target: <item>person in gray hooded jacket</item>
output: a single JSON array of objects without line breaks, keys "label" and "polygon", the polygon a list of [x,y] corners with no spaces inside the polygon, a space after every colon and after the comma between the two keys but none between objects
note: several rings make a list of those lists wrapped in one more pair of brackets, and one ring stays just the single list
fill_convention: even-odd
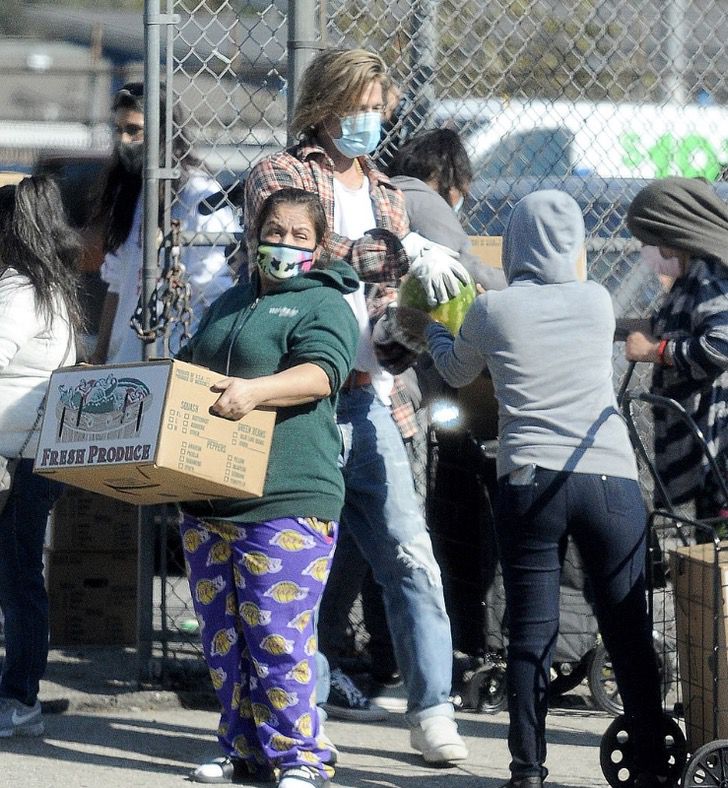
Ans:
[{"label": "person in gray hooded jacket", "polygon": [[548,190],[531,193],[515,206],[504,237],[503,266],[509,285],[504,291],[485,293],[477,298],[456,338],[422,312],[398,309],[399,324],[414,339],[424,335],[438,371],[454,387],[466,385],[488,366],[499,405],[498,496],[495,509],[496,533],[503,572],[510,629],[507,664],[511,780],[503,788],[541,787],[547,774],[545,725],[550,667],[559,624],[559,583],[567,537],[570,533],[580,552],[593,589],[595,611],[604,642],[611,657],[633,743],[635,787],[671,785],[664,743],[659,676],[645,600],[646,513],[637,480],[636,464],[625,425],[617,409],[612,380],[612,343],[615,321],[609,293],[598,283],[578,280],[576,263],[586,241],[583,218],[577,203],[563,191]]}]

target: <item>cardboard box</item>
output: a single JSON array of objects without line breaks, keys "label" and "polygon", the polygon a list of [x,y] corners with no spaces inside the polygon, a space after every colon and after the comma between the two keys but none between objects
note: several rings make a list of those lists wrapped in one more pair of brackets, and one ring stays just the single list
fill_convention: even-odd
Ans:
[{"label": "cardboard box", "polygon": [[103,495],[74,487],[66,489],[52,510],[46,542],[48,548],[58,551],[92,552],[109,551],[136,555],[138,550],[138,522],[139,510],[137,506],[119,501],[112,503]]},{"label": "cardboard box", "polygon": [[[471,243],[471,252],[477,257],[486,265],[497,268],[502,268],[502,246],[503,240],[502,236],[468,236]],[[580,257],[577,263],[577,274],[584,282],[587,276],[586,265],[586,248],[584,248]]]},{"label": "cardboard box", "polygon": [[220,396],[209,389],[223,375],[180,361],[162,360],[144,363],[94,367],[83,366],[58,369],[51,377],[34,471],[82,488],[134,504],[154,504],[221,497],[244,498],[262,495],[275,420],[274,410],[256,410],[237,422],[210,415],[209,408]]},{"label": "cardboard box", "polygon": [[[715,549],[713,543],[678,548],[670,555],[675,607],[679,668],[685,714],[688,749],[693,752],[701,745],[716,738],[728,738],[728,542],[724,542],[719,556],[717,577]],[[713,708],[717,708],[717,730],[714,730]],[[714,693],[714,675],[718,680],[718,695]],[[714,653],[714,641],[718,647]]]},{"label": "cardboard box", "polygon": [[131,644],[136,643],[137,591],[137,556],[105,552],[82,553],[63,551],[49,551],[46,555],[50,612],[50,642],[52,646]]}]

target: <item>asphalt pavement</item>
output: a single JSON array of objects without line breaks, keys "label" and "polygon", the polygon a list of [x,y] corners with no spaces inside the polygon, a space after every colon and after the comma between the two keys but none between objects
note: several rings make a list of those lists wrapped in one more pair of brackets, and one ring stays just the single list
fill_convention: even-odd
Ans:
[{"label": "asphalt pavement", "polygon": [[[218,718],[211,698],[207,694],[137,688],[134,649],[112,648],[51,650],[48,673],[40,691],[47,734],[37,739],[15,737],[0,740],[2,784],[22,788],[158,788],[184,785],[191,768],[218,754],[214,734]],[[430,768],[409,745],[408,731],[402,713],[393,712],[385,722],[367,724],[329,720],[325,729],[341,752],[334,786],[404,788],[498,788],[507,778],[507,715],[503,712],[494,715],[458,712],[458,726],[470,749],[470,758],[456,768]],[[599,766],[600,737],[612,718],[591,708],[587,689],[583,687],[563,697],[560,705],[549,713],[548,788],[607,788]]]}]

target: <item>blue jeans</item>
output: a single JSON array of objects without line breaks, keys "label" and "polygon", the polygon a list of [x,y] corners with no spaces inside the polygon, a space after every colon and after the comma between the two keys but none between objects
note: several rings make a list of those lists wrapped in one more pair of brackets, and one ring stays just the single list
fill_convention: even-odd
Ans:
[{"label": "blue jeans", "polygon": [[[382,590],[397,660],[408,691],[408,720],[413,724],[428,716],[454,713],[449,699],[452,673],[452,645],[449,619],[445,609],[441,577],[424,519],[416,499],[409,462],[401,436],[388,408],[378,400],[372,388],[368,386],[340,393],[337,416],[344,443],[342,461],[346,492],[345,503],[341,518],[342,528],[353,536]],[[337,588],[327,587],[327,596],[335,601],[338,597]],[[345,619],[349,608],[335,614]],[[328,606],[325,614],[332,615],[332,608]]]},{"label": "blue jeans", "polygon": [[40,681],[46,669],[48,650],[48,599],[43,577],[43,547],[48,514],[63,488],[59,483],[32,473],[33,459],[24,459],[18,465],[8,502],[0,517],[0,606],[4,615],[5,657],[0,678],[0,697],[13,698],[27,705],[35,705]]},{"label": "blue jeans", "polygon": [[665,773],[660,683],[645,595],[646,513],[637,481],[592,474],[558,472],[536,467],[534,480],[526,484],[511,484],[506,477],[501,477],[495,511],[496,532],[502,567],[510,629],[507,661],[510,767],[514,776],[545,775],[546,741],[545,734],[549,673],[559,625],[559,584],[567,534],[571,534],[580,553],[593,590],[594,606],[604,644],[609,652],[635,746],[635,758],[638,769],[654,774]]}]

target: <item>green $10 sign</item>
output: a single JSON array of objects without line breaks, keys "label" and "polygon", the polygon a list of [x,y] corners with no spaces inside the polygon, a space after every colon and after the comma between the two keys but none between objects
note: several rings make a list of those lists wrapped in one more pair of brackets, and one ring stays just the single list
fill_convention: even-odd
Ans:
[{"label": "green $10 sign", "polygon": [[665,133],[658,138],[654,145],[648,148],[642,141],[639,134],[630,131],[620,139],[623,149],[622,163],[631,168],[641,167],[647,162],[652,162],[654,169],[653,177],[661,178],[670,176],[703,177],[709,180],[716,180],[728,163],[719,157],[719,153],[728,154],[728,140],[723,141],[720,153],[708,139],[697,133],[689,134],[683,137],[677,137],[670,133]]}]

